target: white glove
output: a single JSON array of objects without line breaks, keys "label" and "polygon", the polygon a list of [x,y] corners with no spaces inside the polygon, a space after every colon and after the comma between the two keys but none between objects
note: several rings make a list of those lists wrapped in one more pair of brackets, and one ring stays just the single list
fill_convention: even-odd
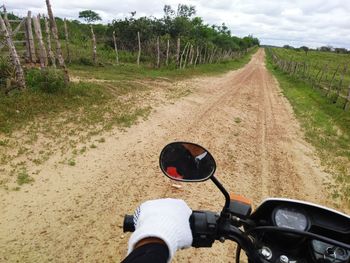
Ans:
[{"label": "white glove", "polygon": [[148,237],[155,237],[164,241],[168,247],[169,251],[169,257],[168,262],[170,262],[176,251],[178,249],[189,247],[192,245],[193,238],[189,222],[189,218],[192,213],[192,211],[184,201],[179,199],[172,199],[168,198],[166,199],[162,199],[147,201],[139,206],[135,212],[134,217],[135,231],[131,236],[129,240],[128,250],[128,254],[132,251],[135,245],[141,240]]}]

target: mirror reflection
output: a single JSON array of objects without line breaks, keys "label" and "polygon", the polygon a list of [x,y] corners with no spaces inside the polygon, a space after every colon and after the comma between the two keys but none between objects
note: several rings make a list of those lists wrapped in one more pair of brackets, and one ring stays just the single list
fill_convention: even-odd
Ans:
[{"label": "mirror reflection", "polygon": [[214,174],[216,167],[215,161],[210,153],[204,148],[196,144],[180,142],[176,142],[168,145],[163,149],[160,158],[160,165],[162,170],[166,175],[172,179],[180,181],[203,181],[208,179]]}]

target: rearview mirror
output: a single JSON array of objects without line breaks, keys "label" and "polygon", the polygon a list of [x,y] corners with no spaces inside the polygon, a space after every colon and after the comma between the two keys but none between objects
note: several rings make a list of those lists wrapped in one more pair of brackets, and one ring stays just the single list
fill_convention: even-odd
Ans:
[{"label": "rearview mirror", "polygon": [[214,159],[210,153],[206,149],[199,145],[193,143],[183,142],[176,142],[168,144],[161,152],[160,157],[160,167],[164,174],[171,179],[179,181],[190,182],[199,182],[204,181],[210,178],[214,173],[216,169],[216,164]]}]

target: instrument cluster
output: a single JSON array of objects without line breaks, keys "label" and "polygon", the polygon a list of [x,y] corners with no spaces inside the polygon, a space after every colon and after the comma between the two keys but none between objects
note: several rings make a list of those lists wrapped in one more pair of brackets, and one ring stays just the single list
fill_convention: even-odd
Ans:
[{"label": "instrument cluster", "polygon": [[[311,225],[310,220],[306,212],[301,209],[292,208],[287,206],[277,206],[274,210],[272,216],[273,223],[278,227],[288,228],[290,229],[302,231],[308,231]],[[334,246],[318,240],[311,240],[311,246],[313,250],[314,256],[316,260],[327,260],[324,262],[340,262],[338,263],[347,262],[350,258],[350,251],[344,249],[339,247]]]},{"label": "instrument cluster", "polygon": [[294,208],[284,207],[277,207],[274,212],[273,215],[273,221],[276,226],[281,227],[293,229],[301,231],[307,231],[310,224],[309,225],[309,220],[306,214],[302,211]]}]

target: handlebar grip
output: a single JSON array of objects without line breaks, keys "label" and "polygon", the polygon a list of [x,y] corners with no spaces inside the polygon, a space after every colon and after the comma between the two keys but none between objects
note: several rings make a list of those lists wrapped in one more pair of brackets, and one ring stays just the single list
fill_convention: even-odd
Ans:
[{"label": "handlebar grip", "polygon": [[126,232],[134,232],[135,230],[134,219],[133,221],[134,217],[133,215],[125,215],[124,218],[123,226],[123,230],[124,234]]}]

